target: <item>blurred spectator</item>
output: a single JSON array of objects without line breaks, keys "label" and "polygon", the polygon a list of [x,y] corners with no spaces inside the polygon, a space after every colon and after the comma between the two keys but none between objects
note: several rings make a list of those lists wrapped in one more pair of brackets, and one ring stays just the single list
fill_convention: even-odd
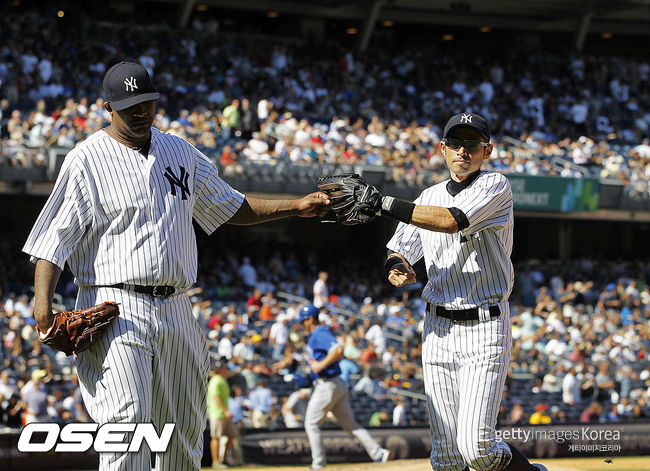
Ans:
[{"label": "blurred spectator", "polygon": [[633,407],[631,416],[629,417],[634,420],[642,420],[647,419],[648,415],[643,409],[640,404],[636,403]]},{"label": "blurred spectator", "polygon": [[369,420],[369,426],[374,427],[378,427],[384,425],[390,425],[391,421],[389,414],[389,412],[385,410],[380,410],[382,411],[377,411],[372,414]]},{"label": "blurred spectator", "polygon": [[572,406],[580,401],[580,387],[577,380],[576,375],[576,371],[574,367],[571,367],[562,380],[562,399],[564,403]]},{"label": "blurred spectator", "polygon": [[605,420],[603,421],[607,422],[612,423],[621,421],[620,420],[620,419],[617,406],[615,404],[611,404],[611,408],[607,414],[606,413]]},{"label": "blurred spectator", "polygon": [[551,417],[551,423],[553,424],[557,424],[566,423],[567,419],[565,413],[561,410],[559,406],[555,405],[554,405],[550,407]]},{"label": "blurred spectator", "polygon": [[616,406],[617,410],[616,412],[618,417],[625,418],[629,417],[631,414],[634,406],[630,402],[629,397],[621,397],[620,402]]},{"label": "blurred spectator", "polygon": [[[234,439],[238,436],[238,431],[233,422],[233,415],[230,411],[228,405],[230,393],[229,386],[226,378],[228,375],[228,368],[226,364],[220,362],[215,364],[210,368],[213,375],[208,384],[208,395],[207,400],[211,439],[210,446],[213,468],[225,468],[225,457],[232,446]],[[220,442],[222,437],[227,437],[227,442],[222,452]]]},{"label": "blurred spectator", "polygon": [[551,417],[545,412],[548,410],[548,406],[545,404],[537,404],[532,415],[530,416],[529,421],[530,425],[547,424],[551,423]]},{"label": "blurred spectator", "polygon": [[510,414],[509,421],[508,423],[512,425],[519,424],[524,424],[525,422],[526,415],[520,403],[515,403],[512,407]]},{"label": "blurred spectator", "polygon": [[[367,330],[365,334],[365,338],[368,342],[374,346],[374,350],[377,356],[382,355],[386,349],[386,338],[385,333],[383,329],[383,322],[381,319],[377,319]],[[370,319],[366,319],[366,322],[370,323]]]},{"label": "blurred spectator", "polygon": [[233,338],[232,332],[227,332],[220,340],[218,346],[217,352],[220,357],[229,360],[232,358],[234,349],[232,341],[232,336]]},{"label": "blurred spectator", "polygon": [[356,392],[362,393],[368,396],[374,396],[379,390],[382,373],[380,369],[376,368],[367,367],[364,371],[364,376],[356,382],[352,390]]},{"label": "blurred spectator", "polygon": [[366,366],[371,365],[378,361],[378,356],[376,352],[374,344],[369,344],[361,353],[359,360],[362,366]]},{"label": "blurred spectator", "polygon": [[404,399],[400,397],[396,399],[395,404],[392,415],[392,424],[395,426],[403,426],[408,425],[406,410]]},{"label": "blurred spectator", "polygon": [[13,395],[18,393],[18,389],[11,379],[10,373],[10,369],[4,369],[0,374],[0,403],[5,400],[8,400]]},{"label": "blurred spectator", "polygon": [[579,419],[581,423],[590,423],[599,422],[603,409],[599,402],[591,402],[587,408],[583,411]]},{"label": "blurred spectator", "polygon": [[1,413],[1,423],[8,427],[17,428],[23,426],[23,415],[25,414],[27,406],[24,401],[22,401],[19,394],[12,394],[7,400],[0,403]]},{"label": "blurred spectator", "polygon": [[[234,346],[232,355],[234,358],[238,358],[245,361],[252,361],[254,357],[254,349],[252,345],[251,338],[248,334],[243,335],[239,342]],[[251,331],[251,336],[253,335]]]},{"label": "blurred spectator", "polygon": [[[251,288],[255,288],[257,284],[257,273],[255,268],[251,265],[251,261],[249,257],[245,256],[243,259],[238,271],[239,275],[246,286]],[[256,300],[255,304],[247,303],[248,306],[254,305],[261,308],[261,300],[258,304],[257,300],[261,298],[261,291],[256,289],[253,298]]]},{"label": "blurred spectator", "polygon": [[47,409],[48,405],[48,396],[44,386],[42,380],[48,373],[44,370],[36,370],[31,374],[32,382],[30,387],[21,389],[21,396],[27,407],[27,412],[25,420],[25,423],[38,422],[48,422],[49,418]]},{"label": "blurred spectator", "polygon": [[230,456],[226,452],[225,457],[225,461],[240,466],[244,464],[243,453],[241,446],[240,438],[245,432],[243,409],[246,399],[240,386],[234,386],[232,389],[232,396],[228,400],[228,409],[232,415],[232,422],[237,430],[238,432],[237,437],[234,438]]},{"label": "blurred spectator", "polygon": [[223,118],[222,125],[224,129],[235,129],[239,127],[240,117],[240,113],[239,108],[240,104],[238,99],[234,99],[229,106],[223,109],[222,116]]},{"label": "blurred spectator", "polygon": [[250,408],[252,412],[252,428],[263,428],[268,427],[271,423],[271,414],[273,406],[273,396],[271,391],[267,386],[267,379],[259,378],[256,386],[249,394],[249,398]]},{"label": "blurred spectator", "polygon": [[324,271],[318,272],[318,277],[313,286],[313,305],[318,308],[321,308],[327,304],[329,296],[328,293],[328,288],[326,283],[328,278],[328,273]]},{"label": "blurred spectator", "polygon": [[610,400],[610,391],[616,387],[616,384],[610,376],[609,373],[609,363],[602,363],[599,368],[599,371],[595,378],[595,382],[597,389],[596,398],[599,400]]},{"label": "blurred spectator", "polygon": [[279,314],[276,321],[272,326],[269,335],[269,344],[273,347],[272,360],[278,361],[282,358],[285,348],[289,340],[289,330],[287,326],[288,320],[285,314]]}]

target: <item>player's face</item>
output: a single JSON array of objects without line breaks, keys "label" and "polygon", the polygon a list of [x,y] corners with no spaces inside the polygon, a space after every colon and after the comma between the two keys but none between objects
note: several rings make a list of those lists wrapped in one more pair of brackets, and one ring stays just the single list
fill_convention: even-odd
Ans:
[{"label": "player's face", "polygon": [[488,142],[476,130],[469,128],[459,128],[454,130],[447,139],[447,144],[441,142],[440,146],[453,179],[457,181],[462,181],[470,175],[480,169],[483,161],[491,155],[492,149],[492,145],[484,146],[480,144]]},{"label": "player's face", "polygon": [[302,323],[303,327],[305,328],[307,332],[311,332],[314,324],[313,325],[313,320],[312,318],[308,318],[302,321]]},{"label": "player's face", "polygon": [[123,135],[136,140],[143,139],[148,137],[155,117],[155,101],[147,101],[135,105],[120,111],[114,110],[112,114],[113,126],[117,126]]}]

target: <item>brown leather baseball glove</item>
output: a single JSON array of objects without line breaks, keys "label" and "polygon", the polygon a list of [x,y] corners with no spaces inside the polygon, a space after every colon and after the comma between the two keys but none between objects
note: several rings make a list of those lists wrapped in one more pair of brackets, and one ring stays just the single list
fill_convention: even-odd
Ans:
[{"label": "brown leather baseball glove", "polygon": [[43,332],[37,327],[38,337],[42,343],[54,349],[62,351],[67,355],[75,355],[87,349],[109,325],[110,321],[119,315],[118,303],[112,302],[106,302],[86,309],[56,313],[52,325],[47,332]]}]

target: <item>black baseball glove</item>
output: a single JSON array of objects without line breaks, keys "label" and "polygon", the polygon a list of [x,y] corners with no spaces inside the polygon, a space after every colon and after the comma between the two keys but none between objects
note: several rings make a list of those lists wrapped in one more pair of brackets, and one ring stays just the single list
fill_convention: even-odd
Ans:
[{"label": "black baseball glove", "polygon": [[318,178],[318,189],[329,196],[337,221],[343,225],[353,225],[364,224],[374,219],[381,212],[382,196],[375,187],[367,184],[360,175],[352,173],[328,176]]}]

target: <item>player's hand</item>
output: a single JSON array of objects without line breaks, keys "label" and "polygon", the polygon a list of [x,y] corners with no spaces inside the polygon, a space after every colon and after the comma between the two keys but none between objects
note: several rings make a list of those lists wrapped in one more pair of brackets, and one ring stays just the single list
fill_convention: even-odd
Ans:
[{"label": "player's hand", "polygon": [[324,366],[321,361],[313,361],[310,366],[311,366],[312,371],[317,374],[321,372],[323,370]]},{"label": "player's hand", "polygon": [[328,196],[324,193],[319,191],[308,195],[296,201],[296,208],[298,211],[298,216],[303,217],[322,217],[326,215],[330,208],[330,201]]},{"label": "player's hand", "polygon": [[34,317],[37,323],[38,328],[43,332],[47,332],[53,324],[54,315],[50,309],[44,311],[40,311],[34,310]]},{"label": "player's hand", "polygon": [[231,420],[233,416],[233,414],[229,411],[225,411],[225,418],[229,420]]},{"label": "player's hand", "polygon": [[416,282],[416,276],[415,272],[409,264],[401,263],[394,266],[390,271],[388,277],[389,282],[395,286],[399,287]]}]

